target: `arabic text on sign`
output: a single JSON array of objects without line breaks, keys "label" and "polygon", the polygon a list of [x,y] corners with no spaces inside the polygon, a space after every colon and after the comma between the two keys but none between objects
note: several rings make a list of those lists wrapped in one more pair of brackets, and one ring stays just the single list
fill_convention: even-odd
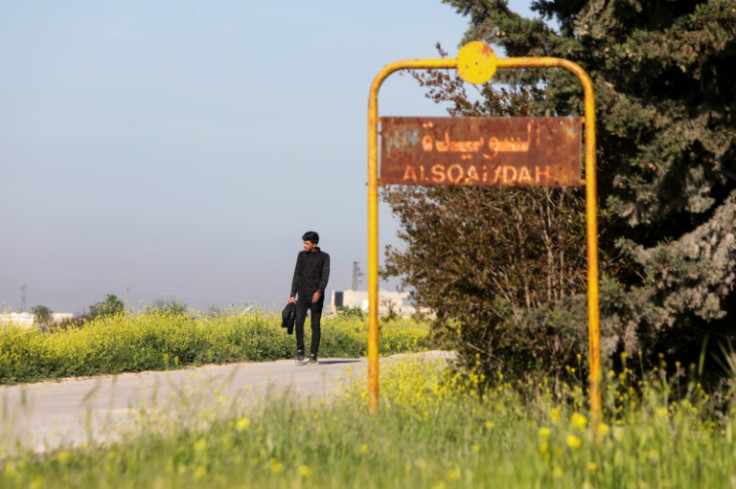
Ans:
[{"label": "arabic text on sign", "polygon": [[581,135],[581,120],[577,118],[496,117],[492,118],[381,118],[381,183],[428,185],[498,185],[543,186],[580,185]]}]

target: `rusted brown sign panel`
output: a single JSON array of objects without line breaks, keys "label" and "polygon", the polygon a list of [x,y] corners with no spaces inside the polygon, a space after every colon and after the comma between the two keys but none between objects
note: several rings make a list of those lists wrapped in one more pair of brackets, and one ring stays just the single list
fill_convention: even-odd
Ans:
[{"label": "rusted brown sign panel", "polygon": [[381,127],[380,184],[438,185],[568,186],[578,186],[584,184],[581,180],[581,133],[582,119],[578,117],[385,117],[380,119]]}]

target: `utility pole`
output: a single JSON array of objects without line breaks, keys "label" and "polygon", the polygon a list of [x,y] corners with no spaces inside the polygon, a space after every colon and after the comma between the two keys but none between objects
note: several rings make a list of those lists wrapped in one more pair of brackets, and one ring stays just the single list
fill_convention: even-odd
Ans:
[{"label": "utility pole", "polygon": [[364,275],[360,270],[359,264],[358,260],[353,262],[352,281],[352,290],[358,290],[359,285],[361,280],[359,279]]},{"label": "utility pole", "polygon": [[25,312],[26,306],[27,286],[28,285],[22,285],[20,289],[21,291],[21,298],[20,313]]}]

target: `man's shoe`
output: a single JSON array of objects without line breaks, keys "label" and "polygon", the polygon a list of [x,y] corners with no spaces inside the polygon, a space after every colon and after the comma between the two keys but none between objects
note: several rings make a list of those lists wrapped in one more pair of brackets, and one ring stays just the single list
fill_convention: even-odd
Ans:
[{"label": "man's shoe", "polygon": [[305,359],[304,352],[299,350],[298,350],[295,358],[296,362],[303,362]]},{"label": "man's shoe", "polygon": [[310,354],[307,364],[310,365],[318,365],[317,355],[315,354]]}]

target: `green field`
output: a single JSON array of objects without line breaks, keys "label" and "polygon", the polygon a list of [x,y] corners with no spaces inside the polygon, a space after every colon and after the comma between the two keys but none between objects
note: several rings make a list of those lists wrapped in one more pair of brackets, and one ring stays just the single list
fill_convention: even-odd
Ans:
[{"label": "green field", "polygon": [[[259,312],[210,316],[148,312],[120,314],[96,319],[81,326],[42,332],[35,328],[0,327],[0,384],[17,384],[57,378],[181,368],[185,366],[246,361],[266,361],[293,357],[295,353],[295,338],[280,327],[281,319],[279,314]],[[339,314],[323,318],[320,355],[324,357],[360,357],[366,354],[367,325],[362,317]],[[426,350],[434,346],[428,339],[428,326],[411,320],[398,320],[381,324],[380,351],[385,354]],[[310,331],[308,318],[305,327],[306,344],[309,344]]]},{"label": "green field", "polygon": [[[0,443],[0,487],[4,488],[354,488],[728,488],[736,486],[736,411],[729,407],[732,394],[714,398],[705,393],[696,381],[669,382],[657,371],[635,374],[630,369],[604,375],[604,424],[591,426],[583,380],[572,386],[537,379],[509,381],[499,374],[481,394],[481,389],[490,380],[475,372],[456,373],[442,360],[409,359],[381,370],[379,412],[368,413],[366,378],[347,378],[330,400],[307,400],[287,394],[274,394],[247,406],[222,396],[216,409],[196,410],[198,396],[210,396],[214,393],[182,389],[173,409],[142,409],[132,412],[127,426],[108,426],[125,441],[106,445],[66,446],[44,454],[34,453],[19,441],[4,439]],[[183,328],[182,337],[199,338],[193,331],[204,329],[212,335],[209,345],[227,345],[210,323],[184,321],[177,328],[158,317],[130,319],[119,318],[98,324],[100,330],[90,337],[101,338],[131,328],[150,340],[149,322],[169,328],[168,336]],[[246,351],[246,345],[263,345],[255,333],[262,332],[270,341],[283,331],[262,317],[245,328],[240,319],[229,318],[217,328],[238,330],[241,343],[223,351]],[[394,341],[396,350],[416,348],[426,339],[426,330],[411,341],[400,335],[420,326],[384,326],[385,342]],[[329,325],[335,349],[339,331],[364,328],[363,323],[340,319]],[[89,351],[78,337],[82,329],[61,341],[69,351]],[[288,341],[274,355],[290,355]],[[3,409],[2,423],[14,422]],[[195,356],[191,360],[203,362],[208,358]]]},{"label": "green field", "polygon": [[182,413],[142,411],[124,435],[126,441],[117,445],[64,448],[41,456],[13,447],[3,446],[4,459],[0,469],[0,487],[159,488],[261,488],[266,487],[375,488],[525,488],[548,487],[571,488],[727,488],[736,485],[735,412],[719,413],[713,408],[713,400],[693,384],[685,400],[667,401],[670,386],[654,376],[638,387],[642,395],[634,395],[626,373],[606,380],[605,422],[595,431],[590,425],[581,388],[553,388],[543,382],[507,382],[499,378],[482,398],[473,387],[483,380],[476,375],[460,377],[426,361],[410,360],[396,364],[382,373],[379,411],[368,414],[365,379],[347,379],[336,400],[302,401],[286,395],[267,398],[246,409],[221,400],[224,411],[186,412],[197,399],[181,398]]}]

